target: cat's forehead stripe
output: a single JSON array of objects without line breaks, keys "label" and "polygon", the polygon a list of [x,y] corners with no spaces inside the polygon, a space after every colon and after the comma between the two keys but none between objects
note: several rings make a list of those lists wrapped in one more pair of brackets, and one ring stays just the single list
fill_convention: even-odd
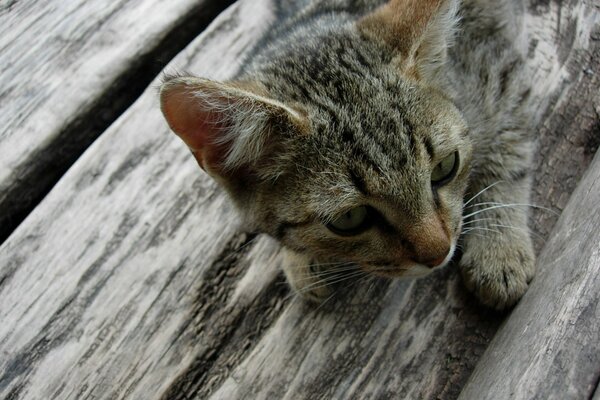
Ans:
[{"label": "cat's forehead stripe", "polygon": [[382,51],[375,46],[367,47],[362,44],[360,38],[341,35],[319,37],[319,46],[309,47],[300,55],[297,49],[278,56],[277,60],[261,67],[265,86],[280,96],[280,101],[290,100],[316,111],[312,121],[315,144],[324,155],[323,150],[348,152],[348,156],[367,163],[375,171],[405,168],[412,155],[412,150],[419,148],[415,141],[413,125],[407,119],[406,107],[399,97],[401,83],[387,76],[385,72],[374,67],[373,60],[382,59]]},{"label": "cat's forehead stripe", "polygon": [[432,144],[430,139],[427,137],[426,137],[422,139],[427,152],[431,160],[433,160],[435,157],[434,148]]},{"label": "cat's forehead stripe", "polygon": [[350,168],[348,173],[351,180],[353,184],[361,193],[365,195],[369,195],[370,194],[367,188],[365,180],[354,168]]}]

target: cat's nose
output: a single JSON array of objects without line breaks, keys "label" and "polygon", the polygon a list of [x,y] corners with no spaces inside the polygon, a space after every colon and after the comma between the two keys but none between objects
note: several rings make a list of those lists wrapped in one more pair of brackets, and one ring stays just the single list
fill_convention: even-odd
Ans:
[{"label": "cat's nose", "polygon": [[433,268],[443,264],[451,249],[451,239],[439,217],[434,215],[424,220],[419,224],[415,224],[405,233],[408,244],[409,251],[412,252],[412,259],[418,263]]},{"label": "cat's nose", "polygon": [[444,263],[449,252],[449,248],[443,255],[436,258],[421,261],[420,263],[421,263],[431,268],[434,268]]}]

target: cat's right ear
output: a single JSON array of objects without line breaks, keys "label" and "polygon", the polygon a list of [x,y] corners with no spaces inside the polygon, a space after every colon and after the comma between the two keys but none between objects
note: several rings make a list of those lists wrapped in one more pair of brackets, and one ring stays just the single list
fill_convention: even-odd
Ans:
[{"label": "cat's right ear", "polygon": [[436,73],[446,60],[448,48],[452,41],[458,20],[457,15],[461,0],[392,0],[358,21],[358,29],[370,39],[385,43],[395,55],[393,62],[406,76],[419,80],[423,79],[427,80]]},{"label": "cat's right ear", "polygon": [[201,167],[215,178],[230,177],[243,167],[246,172],[272,152],[283,134],[292,130],[301,131],[307,127],[306,118],[294,109],[269,98],[265,91],[258,84],[244,83],[225,83],[191,77],[166,78],[160,90],[161,109],[170,127],[186,144],[190,149]]}]

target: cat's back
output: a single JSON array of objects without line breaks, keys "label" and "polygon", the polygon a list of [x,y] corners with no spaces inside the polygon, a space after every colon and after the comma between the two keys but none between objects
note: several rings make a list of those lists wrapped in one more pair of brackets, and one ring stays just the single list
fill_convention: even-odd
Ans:
[{"label": "cat's back", "polygon": [[513,0],[462,0],[459,14],[460,22],[453,44],[449,50],[449,57],[442,79],[444,87],[452,96],[467,120],[475,139],[486,137],[502,130],[504,126],[519,125],[525,128],[533,122],[526,112],[530,106],[529,89],[531,82],[524,67],[524,63],[526,48],[523,44],[522,23],[524,8],[522,2]]},{"label": "cat's back", "polygon": [[[368,14],[390,0],[276,0],[273,5],[278,22],[256,45],[251,59],[247,60],[244,70],[252,70],[283,53],[310,47],[325,49],[319,41],[321,38],[337,34],[351,23]],[[462,0],[459,13],[460,21],[450,56],[449,69],[459,73],[461,66],[479,62],[489,55],[484,53],[507,51],[518,52],[515,46],[520,32],[520,18],[523,13],[523,6],[521,2],[514,0]]]},{"label": "cat's back", "polygon": [[333,36],[342,29],[388,1],[385,0],[279,0],[274,2],[274,12],[277,16],[277,25],[272,27],[267,33],[256,45],[251,59],[247,60],[240,74],[259,69],[263,65],[278,57],[283,53],[287,53],[309,48],[328,50],[321,46],[320,38]]}]

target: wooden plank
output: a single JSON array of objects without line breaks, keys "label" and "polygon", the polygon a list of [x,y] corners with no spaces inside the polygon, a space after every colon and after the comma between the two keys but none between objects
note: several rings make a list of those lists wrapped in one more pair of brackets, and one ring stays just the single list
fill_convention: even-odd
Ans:
[{"label": "wooden plank", "polygon": [[[197,356],[209,359],[230,331],[245,332],[240,325],[246,317],[256,317],[261,307],[269,308],[271,297],[280,302],[286,287],[275,283],[276,268],[264,270],[263,264],[276,265],[276,247],[265,241],[247,249],[249,256],[240,248],[249,240],[235,230],[235,219],[230,205],[209,179],[201,175],[184,146],[170,133],[158,108],[155,85],[90,148],[0,249],[0,398],[156,398]],[[175,65],[181,67],[193,66],[216,77],[225,77],[234,73],[240,59],[250,50],[252,43],[268,25],[270,12],[247,1],[244,6],[233,9],[194,46],[194,51],[181,55]],[[237,287],[235,298],[233,288],[248,271],[260,278]],[[271,314],[277,315],[280,309],[271,304]],[[254,20],[261,9],[265,15]],[[257,326],[248,325],[254,335]]]},{"label": "wooden plank", "polygon": [[600,375],[600,206],[600,153],[572,196],[543,252],[539,258],[540,271],[529,290],[490,344],[461,395],[460,399],[590,399],[594,394]]},{"label": "wooden plank", "polygon": [[93,140],[111,124],[143,91],[165,64],[205,28],[208,23],[233,0],[176,0],[167,2],[156,0],[124,0],[109,2],[96,0],[56,1],[39,1],[1,2],[0,7],[0,147],[0,242],[2,242]]},{"label": "wooden plank", "polygon": [[[538,132],[538,148],[535,167],[536,171],[532,197],[532,203],[558,210],[564,209],[570,196],[600,145],[600,16],[597,5],[592,1],[573,0],[564,2],[549,2],[537,0],[531,3],[525,18],[529,63],[535,82],[541,83],[533,87],[539,105],[538,112],[541,121]],[[557,214],[537,210],[533,216],[533,226],[538,235],[534,239],[538,251],[545,243],[541,238],[547,238],[557,219]]]},{"label": "wooden plank", "polygon": [[[481,307],[464,289],[456,270],[448,269],[418,282],[357,282],[340,289],[338,295],[319,309],[291,298],[278,269],[281,258],[276,243],[237,231],[230,203],[208,178],[200,172],[184,146],[169,132],[160,114],[154,90],[149,90],[92,146],[0,249],[0,397],[13,398],[264,398],[456,398],[504,317]],[[303,6],[307,1],[241,0],[173,62],[171,70],[189,70],[204,76],[223,79],[232,76],[271,27]],[[549,55],[535,77],[542,82],[550,75],[552,85],[535,93],[542,99],[560,91],[539,107],[545,125],[552,116],[543,107],[565,108],[580,84],[597,85],[597,81],[588,81],[584,71],[565,73],[576,64],[590,66],[597,44],[588,39],[596,27],[585,22],[571,44],[572,55],[556,60],[556,13],[576,19],[599,12],[587,3],[578,3],[567,9],[528,10],[537,28],[538,45],[531,53],[530,63],[537,63],[542,50]],[[589,133],[585,124],[566,132],[573,140],[571,151],[590,144],[578,140]],[[562,153],[543,154],[549,165],[539,166],[542,179],[547,168],[559,168]],[[553,203],[565,193],[559,184],[541,204]],[[566,135],[562,129],[549,127],[548,135]]]}]

